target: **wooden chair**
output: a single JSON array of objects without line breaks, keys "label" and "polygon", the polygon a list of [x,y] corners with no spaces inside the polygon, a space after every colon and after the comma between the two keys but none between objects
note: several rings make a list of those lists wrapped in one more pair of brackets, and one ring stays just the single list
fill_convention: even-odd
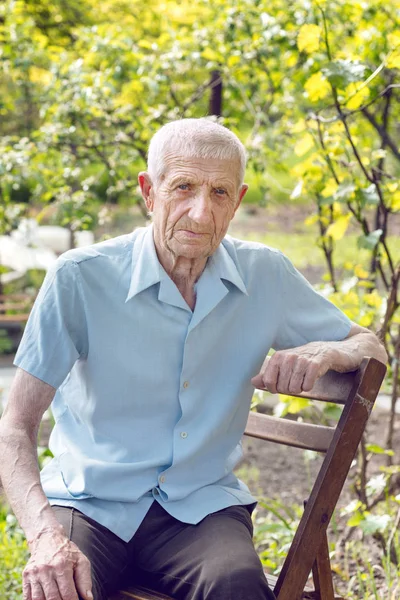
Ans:
[{"label": "wooden chair", "polygon": [[0,295],[0,326],[3,324],[25,324],[28,319],[31,308],[33,304],[34,298],[26,294],[14,294],[10,295]]},{"label": "wooden chair", "polygon": [[[328,547],[327,529],[375,401],[387,368],[379,361],[370,358],[363,361],[359,369],[351,373],[341,374],[331,371],[317,381],[312,390],[299,396],[345,405],[336,428],[292,421],[250,412],[245,435],[300,448],[327,453],[317,477],[278,579],[265,574],[278,600],[339,600],[334,594]],[[109,600],[171,600],[168,596],[140,587],[123,590]],[[313,575],[314,589],[305,588],[311,571]]]}]

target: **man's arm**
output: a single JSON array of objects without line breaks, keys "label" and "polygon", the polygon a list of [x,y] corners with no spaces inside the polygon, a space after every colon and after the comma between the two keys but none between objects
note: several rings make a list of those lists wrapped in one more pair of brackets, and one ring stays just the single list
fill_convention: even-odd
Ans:
[{"label": "man's arm", "polygon": [[25,533],[31,552],[31,556],[23,575],[24,600],[29,600],[36,597],[46,600],[78,600],[77,590],[82,597],[89,600],[91,596],[91,573],[89,561],[68,538],[63,528],[58,522],[41,486],[36,451],[38,430],[43,413],[50,405],[55,393],[54,388],[22,370],[18,368],[4,413],[0,421],[0,477],[7,497],[19,523]]},{"label": "man's arm", "polygon": [[372,357],[386,364],[388,358],[385,349],[375,334],[365,328],[353,323],[348,335],[343,341],[329,342],[312,342],[295,348],[279,351],[265,361],[259,374],[252,379],[252,384],[258,389],[266,389],[272,393],[295,394],[311,390],[316,380],[331,369],[340,372],[346,372],[356,370],[365,357]]}]

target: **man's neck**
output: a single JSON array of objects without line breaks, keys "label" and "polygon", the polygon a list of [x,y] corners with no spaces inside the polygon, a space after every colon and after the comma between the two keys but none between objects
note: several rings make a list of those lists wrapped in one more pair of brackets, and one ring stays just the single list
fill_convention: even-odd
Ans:
[{"label": "man's neck", "polygon": [[191,259],[179,256],[176,256],[172,253],[158,248],[156,243],[156,250],[159,261],[169,276],[174,282],[181,294],[191,309],[194,310],[196,300],[196,296],[194,287],[205,268],[207,262],[207,258],[195,259]]}]

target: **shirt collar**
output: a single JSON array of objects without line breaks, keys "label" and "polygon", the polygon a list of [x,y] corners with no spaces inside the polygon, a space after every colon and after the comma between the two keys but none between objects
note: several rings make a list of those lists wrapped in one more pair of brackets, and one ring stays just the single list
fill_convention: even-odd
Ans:
[{"label": "shirt collar", "polygon": [[132,260],[131,277],[129,290],[126,298],[126,302],[138,294],[161,280],[160,265],[155,249],[153,238],[153,224],[143,229],[135,240],[133,245],[132,254]]},{"label": "shirt collar", "polygon": [[214,253],[209,259],[206,268],[210,268],[213,272],[216,275],[220,278],[230,282],[236,286],[240,291],[247,295],[248,293],[245,285],[237,267],[233,259],[225,246],[233,245],[225,238]]},{"label": "shirt collar", "polygon": [[[133,243],[131,277],[129,290],[126,298],[126,302],[141,292],[168,277],[165,271],[159,262],[155,248],[153,234],[153,223],[151,225],[143,229]],[[209,259],[206,266],[206,270],[211,272],[213,276],[229,281],[237,287],[244,294],[248,295],[246,287],[235,263],[222,242],[215,252]]]}]

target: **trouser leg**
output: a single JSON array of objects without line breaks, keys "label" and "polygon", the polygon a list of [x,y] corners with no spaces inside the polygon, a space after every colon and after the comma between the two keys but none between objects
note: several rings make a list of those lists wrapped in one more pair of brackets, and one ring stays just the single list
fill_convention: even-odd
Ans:
[{"label": "trouser leg", "polygon": [[179,522],[168,514],[155,502],[131,542],[135,562],[143,571],[149,585],[161,592],[169,595],[178,600],[271,600],[275,598],[267,583],[263,570],[252,541],[252,525],[250,513],[245,506],[233,506],[209,515],[197,525],[191,525]]},{"label": "trouser leg", "polygon": [[74,508],[59,506],[52,506],[58,520],[63,526],[68,536],[88,558],[91,562],[93,587],[92,592],[95,600],[107,600],[109,594],[115,590],[120,583],[120,574],[127,565],[128,555],[127,544],[109,530],[95,521]]}]

